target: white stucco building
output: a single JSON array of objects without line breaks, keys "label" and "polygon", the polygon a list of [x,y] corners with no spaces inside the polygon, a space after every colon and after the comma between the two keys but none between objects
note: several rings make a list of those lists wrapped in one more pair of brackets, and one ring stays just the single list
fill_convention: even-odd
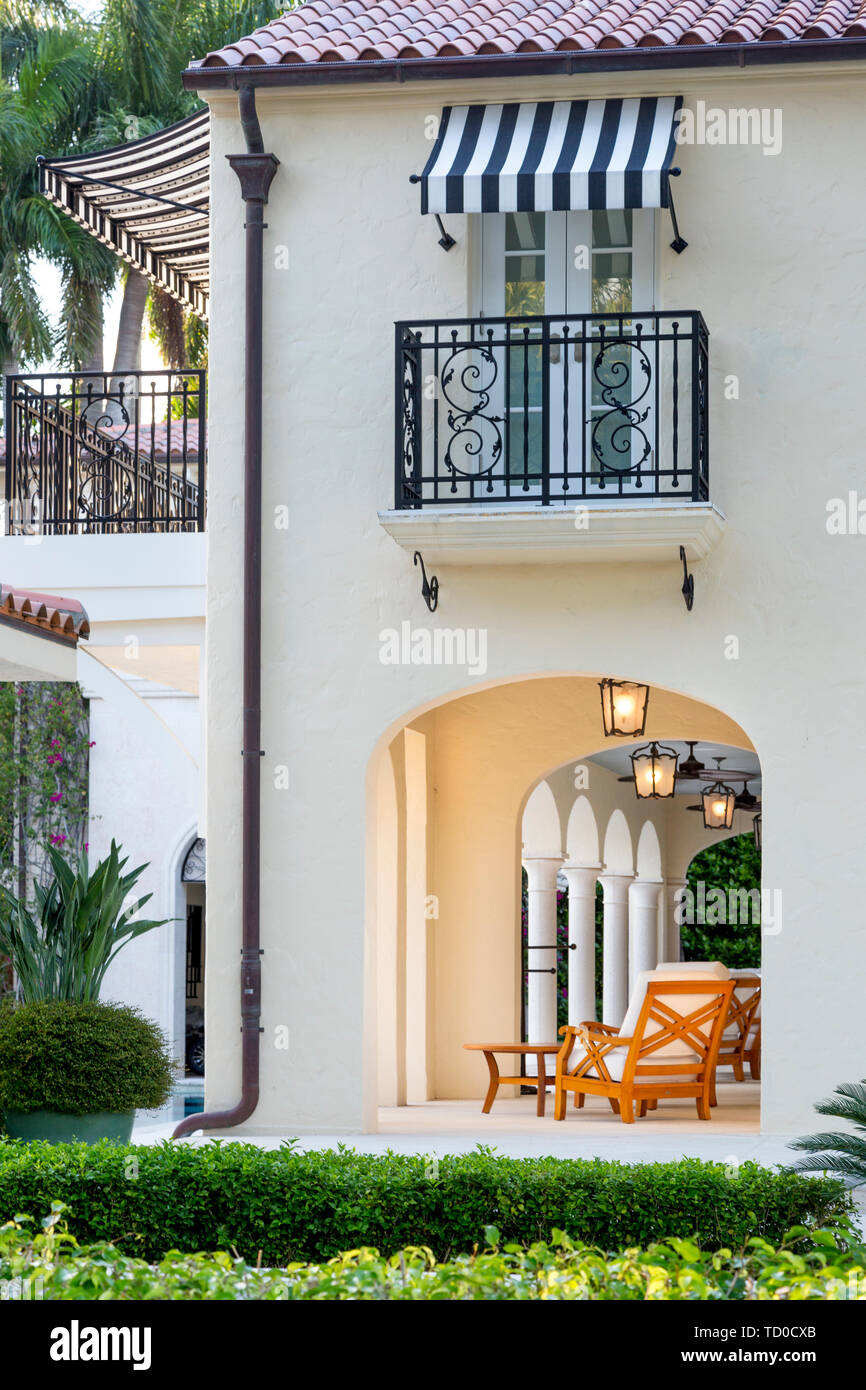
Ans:
[{"label": "white stucco building", "polygon": [[[201,887],[182,882],[184,862],[199,836],[201,738],[199,696],[204,634],[205,550],[204,535],[112,534],[39,535],[0,537],[0,562],[21,589],[74,594],[88,616],[88,640],[77,647],[77,662],[56,671],[42,667],[17,679],[77,679],[88,702],[90,727],[89,822],[87,837],[91,863],[104,856],[114,838],[134,864],[150,865],[138,884],[142,893],[152,893],[147,915],[169,920],[166,926],[132,942],[111,968],[102,994],[137,1005],[167,1032],[180,1064],[186,1052],[188,908],[203,899]],[[197,1089],[178,1072],[178,1094]],[[53,657],[54,648],[43,642],[38,645]],[[4,652],[10,639],[4,629]]]},{"label": "white stucco building", "polygon": [[[282,1134],[375,1130],[379,1107],[479,1098],[484,1068],[463,1043],[555,1028],[554,1002],[532,975],[524,1018],[520,872],[528,871],[530,944],[545,948],[561,872],[571,895],[570,1014],[593,1005],[595,882],[604,890],[604,1020],[619,1024],[634,973],[678,952],[672,898],[696,852],[725,834],[752,831],[746,808],[720,833],[689,811],[701,784],[686,780],[671,801],[640,802],[610,756],[656,740],[743,773],[733,789],[761,796],[764,888],[762,1129],[772,1135],[812,1126],[812,1104],[840,1081],[862,1075],[866,1043],[860,985],[866,942],[861,883],[864,652],[855,617],[865,567],[859,517],[863,461],[856,397],[866,263],[862,241],[863,41],[856,23],[813,33],[806,19],[721,20],[719,5],[655,38],[650,17],[629,39],[603,6],[592,25],[567,4],[523,5],[514,31],[462,4],[457,19],[423,6],[312,3],[186,74],[208,104],[211,175],[206,785],[199,817],[192,772],[179,772],[159,870],[168,894],[186,837],[207,836],[206,1110],[234,1108],[242,1089],[242,1046],[258,1051],[259,1096],[239,1132]],[[250,466],[261,465],[261,744],[244,741],[245,418],[248,515]],[[253,953],[244,920],[241,749],[260,771],[260,931]],[[611,677],[650,687],[642,736],[605,738],[598,682]],[[258,454],[249,309],[256,285],[253,177],[268,175],[261,275],[262,435]],[[257,992],[252,956],[261,963],[261,1010],[241,1035],[242,1005]],[[179,705],[162,713],[167,735],[191,752]],[[438,583],[438,607],[427,608],[416,551]],[[125,621],[107,610],[106,631],[117,645]],[[684,558],[695,587],[693,608],[683,603]]]}]

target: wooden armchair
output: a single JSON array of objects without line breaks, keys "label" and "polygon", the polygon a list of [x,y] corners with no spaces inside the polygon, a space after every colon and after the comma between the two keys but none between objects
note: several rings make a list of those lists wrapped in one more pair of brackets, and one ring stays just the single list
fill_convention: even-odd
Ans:
[{"label": "wooden armchair", "polygon": [[750,1062],[753,1078],[755,1074],[753,1059],[751,1054],[756,1034],[758,1038],[757,1080],[760,1074],[759,1043],[761,989],[761,979],[756,973],[744,970],[732,971],[734,989],[719,1048],[718,1065],[732,1066],[737,1082],[745,1081],[745,1063]]},{"label": "wooden armchair", "polygon": [[702,976],[686,979],[680,971],[659,979],[660,971],[639,974],[622,1028],[593,1021],[560,1029],[565,1038],[557,1057],[555,1087],[555,1120],[565,1118],[568,1092],[574,1093],[576,1108],[582,1108],[586,1094],[604,1096],[625,1123],[633,1123],[635,1103],[641,1118],[663,1098],[695,1098],[699,1118],[709,1120],[715,1068],[720,1041],[734,988],[733,980]]}]

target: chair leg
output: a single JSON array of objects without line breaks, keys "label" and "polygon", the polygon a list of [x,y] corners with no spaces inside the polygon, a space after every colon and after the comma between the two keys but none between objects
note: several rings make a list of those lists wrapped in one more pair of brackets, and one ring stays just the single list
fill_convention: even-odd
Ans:
[{"label": "chair leg", "polygon": [[536,1089],[537,1099],[537,1117],[544,1117],[545,1111],[547,1080],[543,1054],[539,1053],[537,1056],[537,1085]]},{"label": "chair leg", "polygon": [[622,1096],[620,1102],[620,1116],[623,1123],[630,1124],[634,1123],[634,1118],[633,1101],[631,1096]]},{"label": "chair leg", "polygon": [[557,1082],[555,1088],[554,1115],[554,1119],[558,1121],[564,1120],[566,1111],[567,1101],[567,1093],[557,1077]]},{"label": "chair leg", "polygon": [[744,1082],[745,1078],[743,1063],[740,1058],[734,1058],[731,1062],[735,1077],[737,1082]]},{"label": "chair leg", "polygon": [[761,1080],[761,1062],[760,1051],[750,1054],[749,1062],[751,1078],[757,1080]]},{"label": "chair leg", "polygon": [[648,1100],[642,1100],[638,1102],[638,1117],[641,1118],[646,1117],[648,1105]]},{"label": "chair leg", "polygon": [[710,1120],[712,1117],[709,1098],[706,1090],[703,1094],[696,1099],[696,1104],[698,1117],[703,1120]]},{"label": "chair leg", "polygon": [[620,1115],[620,1103],[615,1097],[608,1097],[611,1108],[615,1115]]},{"label": "chair leg", "polygon": [[574,1108],[581,1109],[584,1107],[585,1097],[585,1093],[581,1091],[576,1091],[574,1094]]},{"label": "chair leg", "polygon": [[658,1107],[658,1098],[653,1098],[647,1101],[649,1110],[656,1110]]},{"label": "chair leg", "polygon": [[709,1100],[709,1105],[715,1108],[718,1104],[716,1088],[716,1074],[714,1070],[712,1077],[710,1079],[708,1088]]}]

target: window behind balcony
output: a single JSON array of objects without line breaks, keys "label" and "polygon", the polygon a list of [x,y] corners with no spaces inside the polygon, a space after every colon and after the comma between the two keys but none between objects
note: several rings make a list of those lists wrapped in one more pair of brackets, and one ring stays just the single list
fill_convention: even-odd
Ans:
[{"label": "window behind balcony", "polygon": [[[597,465],[624,471],[634,465],[632,439],[618,425],[622,419],[611,411],[611,402],[626,403],[634,382],[634,351],[627,340],[634,331],[634,312],[654,308],[654,211],[614,209],[576,212],[486,214],[481,216],[481,255],[475,295],[477,310],[485,318],[519,320],[546,315],[572,321],[550,327],[553,344],[550,367],[552,454],[557,453],[570,422],[572,443],[581,429],[587,430]],[[510,416],[507,443],[508,475],[523,479],[531,492],[539,487],[543,429],[541,324],[515,323],[510,331],[511,345],[503,353],[500,394]],[[557,343],[579,331],[583,315],[622,314],[622,320],[587,323],[586,329],[600,345],[585,349],[570,341],[568,363]],[[586,416],[575,419],[577,376],[586,392]],[[567,390],[566,365],[572,394],[564,413],[562,399]],[[600,357],[602,331],[613,341]]]}]

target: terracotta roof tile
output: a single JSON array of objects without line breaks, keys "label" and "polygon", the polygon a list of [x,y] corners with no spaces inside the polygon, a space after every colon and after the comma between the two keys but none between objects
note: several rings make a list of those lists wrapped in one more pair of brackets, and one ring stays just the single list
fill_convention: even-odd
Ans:
[{"label": "terracotta roof tile", "polygon": [[491,0],[358,0],[309,0],[243,39],[207,54],[196,66],[214,67],[269,66],[297,63],[376,61],[398,58],[422,58],[626,48],[854,38],[866,37],[866,0],[679,0],[581,0],[508,0],[503,5]]},{"label": "terracotta roof tile", "polygon": [[15,589],[0,583],[0,619],[6,622],[16,622],[40,635],[54,636],[72,645],[77,645],[79,638],[88,638],[90,631],[89,620],[86,611],[79,601],[31,591]]}]

